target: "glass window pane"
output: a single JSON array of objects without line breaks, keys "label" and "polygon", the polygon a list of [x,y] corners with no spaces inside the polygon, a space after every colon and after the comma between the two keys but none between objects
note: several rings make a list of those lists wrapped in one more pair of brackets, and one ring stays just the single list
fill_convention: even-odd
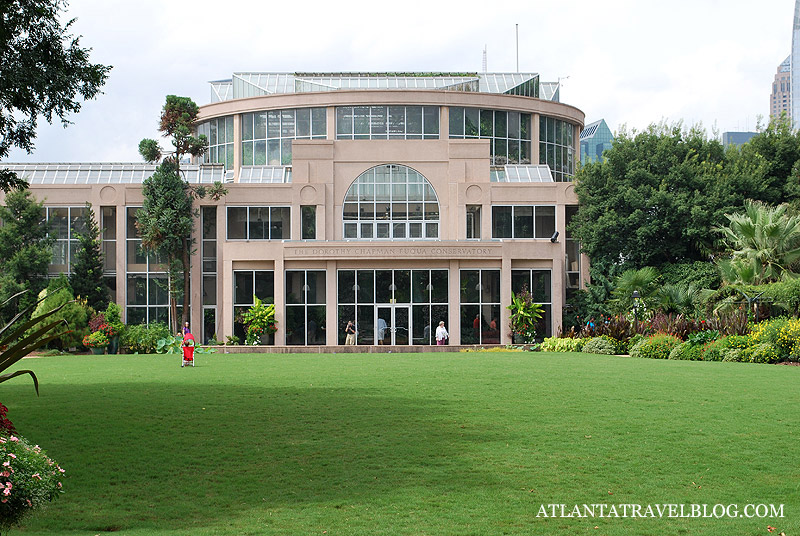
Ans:
[{"label": "glass window pane", "polygon": [[394,286],[395,284],[394,296],[396,303],[410,303],[411,299],[410,294],[411,278],[411,274],[410,270],[394,270]]},{"label": "glass window pane", "polygon": [[353,130],[353,107],[337,107],[336,111],[337,119],[336,128],[337,126],[337,138],[348,137],[352,136]]},{"label": "glass window pane", "polygon": [[147,305],[147,275],[127,275],[127,305]]},{"label": "glass window pane", "polygon": [[406,134],[422,134],[422,107],[418,106],[406,106]]},{"label": "glass window pane", "polygon": [[484,303],[500,303],[500,270],[481,270],[481,301]]},{"label": "glass window pane", "polygon": [[465,137],[479,137],[480,110],[476,108],[465,108]]},{"label": "glass window pane", "polygon": [[259,140],[263,140],[267,138],[267,112],[261,112],[254,115],[254,126],[253,139]]},{"label": "glass window pane", "polygon": [[430,283],[430,272],[427,270],[414,270],[412,273],[412,301],[415,303],[429,303],[430,299],[430,292],[428,287]]},{"label": "glass window pane", "polygon": [[253,140],[254,120],[254,114],[250,113],[242,114],[242,140]]},{"label": "glass window pane", "polygon": [[326,130],[326,108],[313,108],[312,111],[312,135],[325,137],[327,133]]},{"label": "glass window pane", "polygon": [[271,207],[270,212],[270,239],[290,239],[290,234],[291,221],[290,218],[290,207]]},{"label": "glass window pane", "polygon": [[248,232],[249,230],[248,238],[251,240],[264,240],[269,239],[269,207],[250,207],[249,209]]},{"label": "glass window pane", "polygon": [[[281,165],[280,148],[280,140],[275,139],[273,140],[268,140],[266,144],[266,161],[267,165],[276,166]],[[256,154],[256,158],[258,161],[258,142],[256,145],[257,150]]]},{"label": "glass window pane", "polygon": [[393,293],[391,288],[393,284],[392,271],[390,270],[375,270],[375,295],[376,303],[390,303]]},{"label": "glass window pane", "polygon": [[478,270],[462,270],[460,273],[460,285],[461,293],[460,300],[462,304],[471,303],[479,303],[480,291],[480,274]]},{"label": "glass window pane", "polygon": [[292,164],[292,139],[281,139],[281,165],[287,166]]},{"label": "glass window pane", "polygon": [[494,122],[492,110],[480,110],[480,137],[493,137],[493,122]]},{"label": "glass window pane", "polygon": [[370,112],[370,125],[372,137],[386,137],[387,129],[387,107],[383,106],[372,106]]},{"label": "glass window pane", "polygon": [[508,137],[507,122],[508,124],[507,112],[503,111],[494,111],[494,137]]},{"label": "glass window pane", "polygon": [[368,139],[370,132],[370,128],[369,107],[353,107],[353,125],[354,139]]},{"label": "glass window pane", "polygon": [[500,207],[492,207],[492,238],[512,238],[512,207],[508,206]]},{"label": "glass window pane", "polygon": [[316,206],[313,205],[301,206],[301,231],[302,235],[301,238],[305,240],[312,240],[316,238]]},{"label": "glass window pane", "polygon": [[432,287],[431,292],[431,303],[448,303],[448,270],[431,270],[431,283]]},{"label": "glass window pane", "polygon": [[255,285],[254,290],[254,294],[261,300],[270,303],[274,303],[274,272],[270,270],[266,270],[264,271],[255,271],[254,274]]},{"label": "glass window pane", "polygon": [[536,238],[550,238],[555,232],[555,206],[537,206],[535,210],[536,220]]},{"label": "glass window pane", "polygon": [[508,112],[508,138],[515,139],[520,139],[520,112]]},{"label": "glass window pane", "polygon": [[253,273],[250,269],[243,271],[237,271],[233,272],[233,303],[239,305],[251,305],[253,302]]},{"label": "glass window pane", "polygon": [[451,138],[456,137],[456,138],[464,136],[464,107],[449,107],[449,134]]},{"label": "glass window pane", "polygon": [[325,305],[317,305],[307,307],[306,341],[308,345],[322,345],[326,344],[325,335],[326,309]]},{"label": "glass window pane", "polygon": [[305,306],[286,306],[286,345],[306,345],[306,337]]},{"label": "glass window pane", "polygon": [[311,137],[311,124],[310,109],[296,109],[296,135],[298,138],[303,137]]},{"label": "glass window pane", "polygon": [[253,142],[244,142],[242,145],[242,165],[247,166],[253,165]]},{"label": "glass window pane", "polygon": [[225,143],[234,143],[234,126],[233,128],[234,121],[233,116],[229,116],[225,118]]},{"label": "glass window pane", "polygon": [[304,304],[305,302],[305,271],[294,271],[290,270],[286,272],[286,303],[293,304]]},{"label": "glass window pane", "polygon": [[529,292],[531,290],[530,275],[531,270],[512,270],[511,281],[511,286],[512,294],[516,295],[517,293],[522,292],[523,288],[527,288]]},{"label": "glass window pane", "polygon": [[217,280],[216,276],[203,276],[203,305],[215,305],[217,296],[217,287],[216,289]]},{"label": "glass window pane", "polygon": [[399,106],[390,106],[389,110],[388,131],[390,138],[401,139],[405,136],[405,107]]},{"label": "glass window pane", "polygon": [[306,294],[306,304],[324,304],[326,301],[326,275],[325,271],[307,271],[306,274],[307,283],[308,288]]},{"label": "glass window pane", "polygon": [[227,212],[227,237],[229,240],[238,239],[247,239],[247,229],[246,225],[247,221],[247,207],[228,207]]},{"label": "glass window pane", "polygon": [[338,272],[337,291],[337,299],[338,303],[355,303],[355,270],[341,270]]},{"label": "glass window pane", "polygon": [[480,309],[479,305],[465,305],[460,308],[460,320],[461,344],[480,344],[480,336],[483,329],[488,326],[488,322],[484,323],[480,316]]},{"label": "glass window pane", "polygon": [[281,120],[279,111],[268,111],[267,114],[267,138],[279,138],[281,133],[280,126],[280,120]]},{"label": "glass window pane", "polygon": [[359,270],[357,273],[357,297],[358,303],[374,303],[375,299],[374,288],[374,270]]},{"label": "glass window pane", "polygon": [[513,232],[515,238],[533,238],[533,206],[513,206],[514,224],[514,228]]}]

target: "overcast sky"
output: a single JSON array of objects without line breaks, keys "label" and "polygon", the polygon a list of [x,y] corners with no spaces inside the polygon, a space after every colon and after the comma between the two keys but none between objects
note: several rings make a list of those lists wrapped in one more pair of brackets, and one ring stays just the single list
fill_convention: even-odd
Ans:
[{"label": "overcast sky", "polygon": [[86,104],[67,129],[41,124],[34,154],[14,150],[6,162],[140,161],[137,149],[140,138],[157,137],[156,122],[166,94],[190,96],[200,105],[210,102],[209,81],[230,78],[233,71],[482,71],[482,50],[487,47],[489,72],[516,71],[515,23],[519,25],[519,71],[540,73],[542,81],[562,80],[562,101],[585,111],[587,123],[603,117],[615,133],[623,125],[640,130],[657,121],[700,123],[709,131],[754,130],[758,117],[768,118],[771,85],[778,65],[790,54],[794,3],[790,0],[672,0],[668,2],[639,0],[394,1],[246,0],[71,0],[66,16],[78,18],[73,28],[84,46],[93,48],[92,61],[114,66],[102,95]]}]

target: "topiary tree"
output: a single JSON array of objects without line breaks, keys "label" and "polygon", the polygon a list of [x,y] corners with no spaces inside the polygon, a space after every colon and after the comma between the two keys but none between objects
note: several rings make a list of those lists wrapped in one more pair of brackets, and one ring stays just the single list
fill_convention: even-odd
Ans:
[{"label": "topiary tree", "polygon": [[101,249],[100,230],[91,203],[86,202],[86,211],[80,218],[76,227],[79,246],[75,254],[75,260],[72,264],[72,272],[68,278],[75,295],[85,299],[88,305],[96,311],[103,311],[109,304],[109,290],[103,277],[103,258]]}]

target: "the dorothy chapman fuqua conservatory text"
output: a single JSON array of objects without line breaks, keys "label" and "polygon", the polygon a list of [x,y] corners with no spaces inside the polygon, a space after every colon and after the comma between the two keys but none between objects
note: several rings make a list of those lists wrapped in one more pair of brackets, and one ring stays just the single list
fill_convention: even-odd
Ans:
[{"label": "the dorothy chapman fuqua conservatory text", "polygon": [[748,504],[744,505],[732,504],[629,504],[625,503],[617,504],[541,504],[536,517],[585,518],[721,518],[784,518],[784,504]]},{"label": "the dorothy chapman fuqua conservatory text", "polygon": [[438,255],[451,257],[466,256],[487,256],[498,252],[491,248],[471,247],[313,247],[309,248],[295,248],[291,251],[296,255],[309,256],[371,256],[425,256]]}]

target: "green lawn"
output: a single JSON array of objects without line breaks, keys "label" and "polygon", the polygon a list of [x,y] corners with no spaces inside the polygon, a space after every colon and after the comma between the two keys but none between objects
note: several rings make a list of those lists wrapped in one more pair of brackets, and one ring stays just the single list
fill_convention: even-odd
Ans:
[{"label": "green lawn", "polygon": [[[66,356],[24,360],[22,368],[34,368],[42,385],[39,399],[25,377],[2,384],[0,398],[21,434],[41,445],[67,470],[64,496],[29,521],[19,534],[96,534],[111,530],[124,534],[448,535],[557,534],[626,535],[713,534],[766,535],[768,524],[791,536],[800,535],[800,367],[648,360],[580,354],[506,353],[453,354],[199,355],[197,368],[181,369],[175,356]],[[577,504],[737,504],[783,504],[784,518],[537,518],[542,504]]]}]

